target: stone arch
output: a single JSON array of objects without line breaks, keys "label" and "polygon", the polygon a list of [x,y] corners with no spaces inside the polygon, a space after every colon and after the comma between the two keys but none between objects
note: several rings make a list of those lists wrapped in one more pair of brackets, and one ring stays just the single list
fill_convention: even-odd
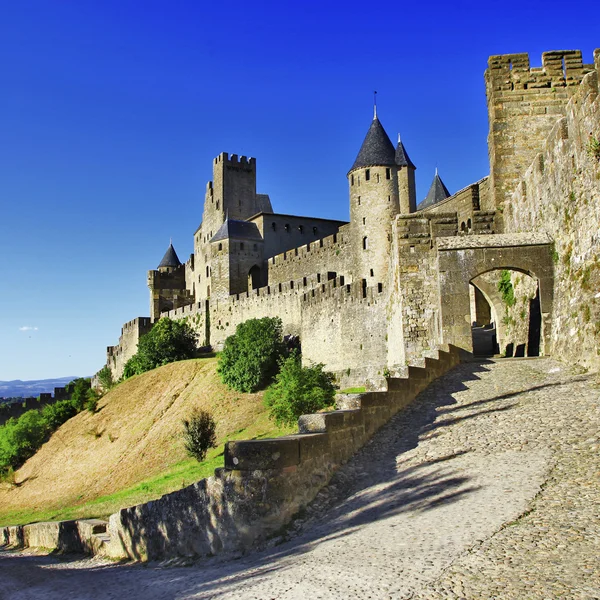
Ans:
[{"label": "stone arch", "polygon": [[510,235],[476,236],[441,238],[437,239],[442,338],[444,343],[453,344],[471,353],[473,351],[471,325],[471,314],[469,286],[477,277],[494,270],[506,270],[523,272],[538,282],[538,298],[541,317],[540,336],[540,354],[549,354],[550,321],[553,309],[553,282],[554,264],[552,258],[552,243],[545,235],[535,234],[512,234]]},{"label": "stone arch", "polygon": [[248,292],[257,289],[261,287],[261,270],[259,266],[255,264],[249,269],[248,276]]}]

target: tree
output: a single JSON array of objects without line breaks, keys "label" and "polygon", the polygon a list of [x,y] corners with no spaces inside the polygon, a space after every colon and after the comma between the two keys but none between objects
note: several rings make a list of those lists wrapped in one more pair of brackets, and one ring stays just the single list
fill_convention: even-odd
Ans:
[{"label": "tree", "polygon": [[202,410],[195,408],[188,419],[183,419],[184,429],[183,435],[185,449],[190,456],[195,458],[200,462],[205,459],[207,452],[210,448],[216,447],[216,423],[208,411]]},{"label": "tree", "polygon": [[88,378],[77,378],[66,385],[66,392],[70,397],[71,402],[78,412],[82,411],[85,407],[88,397],[88,392],[91,388],[91,380]]},{"label": "tree", "polygon": [[137,353],[126,363],[124,371],[124,378],[139,374],[169,363],[194,357],[197,349],[197,335],[185,320],[172,320],[167,317],[159,320],[149,332],[141,337],[138,343]]},{"label": "tree", "polygon": [[106,365],[97,373],[98,382],[103,393],[107,392],[116,384],[113,378],[111,369]]},{"label": "tree", "polygon": [[230,387],[241,392],[254,392],[267,384],[277,371],[278,360],[285,352],[285,346],[282,336],[282,323],[280,318],[272,318],[267,317],[260,319],[251,319],[238,325],[235,334],[226,339],[219,361],[218,371],[223,382]]},{"label": "tree", "polygon": [[306,367],[302,366],[299,352],[293,352],[289,357],[281,361],[281,368],[275,379],[274,383],[265,392],[264,402],[269,410],[269,416],[279,425],[293,425],[301,415],[315,412],[333,405],[335,394],[334,375],[323,370],[324,365],[320,363]]}]

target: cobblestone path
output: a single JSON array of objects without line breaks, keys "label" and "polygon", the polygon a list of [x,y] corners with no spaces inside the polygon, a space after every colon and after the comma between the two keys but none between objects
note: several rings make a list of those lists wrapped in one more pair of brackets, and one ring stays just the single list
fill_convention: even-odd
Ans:
[{"label": "cobblestone path", "polygon": [[396,417],[343,469],[283,537],[262,551],[235,559],[214,558],[183,567],[111,565],[99,560],[31,556],[12,552],[0,552],[0,599],[116,598],[322,599],[436,599],[440,598],[575,599],[600,598],[600,390],[595,376],[573,374],[563,365],[550,359],[465,363],[431,385],[412,407]]}]

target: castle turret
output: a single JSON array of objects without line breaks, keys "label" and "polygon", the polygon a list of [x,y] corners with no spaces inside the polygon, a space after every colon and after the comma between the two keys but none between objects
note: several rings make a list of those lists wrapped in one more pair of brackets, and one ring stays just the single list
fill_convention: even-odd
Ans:
[{"label": "castle turret", "polygon": [[356,269],[354,278],[366,280],[366,285],[370,286],[386,281],[391,247],[392,220],[400,212],[399,199],[398,166],[396,162],[396,150],[375,113],[373,120],[354,163],[348,174],[350,193],[350,212]]},{"label": "castle turret", "polygon": [[451,195],[447,188],[441,179],[436,168],[435,174],[426,197],[418,206],[418,210],[422,210],[446,199]]},{"label": "castle turret", "polygon": [[182,265],[171,242],[165,254],[162,259],[157,268],[161,273],[170,272]]},{"label": "castle turret", "polygon": [[399,206],[400,214],[409,214],[416,211],[416,196],[415,173],[416,168],[410,159],[400,138],[400,134],[398,134],[398,141],[396,149],[395,160],[398,170]]},{"label": "castle turret", "polygon": [[179,259],[171,242],[156,270],[149,271],[147,280],[150,291],[150,305],[151,321],[154,322],[159,319],[161,313],[190,303],[192,299],[186,287],[185,268]]}]

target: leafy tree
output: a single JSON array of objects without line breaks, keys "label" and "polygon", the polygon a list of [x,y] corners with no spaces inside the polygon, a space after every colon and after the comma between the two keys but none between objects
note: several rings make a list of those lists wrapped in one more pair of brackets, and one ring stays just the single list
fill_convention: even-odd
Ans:
[{"label": "leafy tree", "polygon": [[330,406],[334,403],[335,391],[334,378],[333,374],[323,370],[324,365],[320,363],[306,367],[302,366],[299,353],[293,352],[289,357],[281,361],[281,368],[275,379],[274,383],[265,392],[264,402],[269,410],[269,416],[279,425],[293,425],[301,415],[312,413]]},{"label": "leafy tree", "polygon": [[207,411],[198,409],[194,409],[189,419],[183,419],[184,429],[183,433],[185,449],[190,456],[195,458],[200,462],[205,459],[207,452],[210,448],[216,447],[216,424],[211,414]]},{"label": "leafy tree", "polygon": [[47,405],[41,410],[42,416],[46,422],[50,431],[54,431],[69,419],[77,414],[77,410],[71,400],[62,400],[52,404]]},{"label": "leafy tree", "polygon": [[77,410],[79,412],[84,409],[88,396],[88,392],[91,388],[91,380],[88,378],[78,378],[66,385],[66,392],[70,397],[71,402]]},{"label": "leafy tree", "polygon": [[104,393],[110,390],[116,383],[113,378],[112,372],[106,364],[97,374],[98,379],[101,388]]},{"label": "leafy tree", "polygon": [[218,371],[223,382],[230,387],[241,392],[254,392],[267,384],[277,371],[278,359],[285,354],[285,345],[282,338],[282,319],[265,317],[261,319],[251,319],[238,325],[235,334],[226,339],[219,361]]},{"label": "leafy tree", "polygon": [[140,338],[136,355],[127,361],[124,371],[124,378],[139,374],[169,363],[194,357],[197,349],[197,335],[187,322],[180,320],[172,320],[167,317],[159,320],[149,332]]}]

